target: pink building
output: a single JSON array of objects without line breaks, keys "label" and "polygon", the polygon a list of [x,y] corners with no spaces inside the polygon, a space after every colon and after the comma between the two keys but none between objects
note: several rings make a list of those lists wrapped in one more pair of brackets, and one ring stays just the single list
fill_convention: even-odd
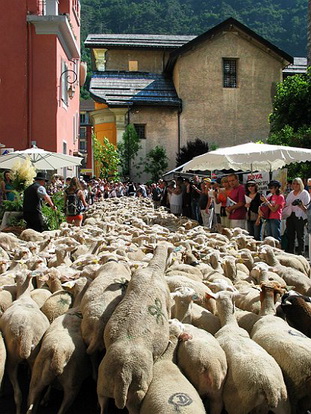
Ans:
[{"label": "pink building", "polygon": [[80,62],[80,0],[4,0],[1,27],[0,102],[1,107],[0,116],[0,142],[7,147],[23,150],[30,147],[34,144],[43,149],[73,155],[78,151],[79,121],[79,84]]}]

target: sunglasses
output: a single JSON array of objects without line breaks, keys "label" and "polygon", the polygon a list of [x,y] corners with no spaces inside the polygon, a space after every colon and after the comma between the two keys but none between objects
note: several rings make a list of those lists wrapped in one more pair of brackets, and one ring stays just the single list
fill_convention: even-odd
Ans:
[{"label": "sunglasses", "polygon": [[247,187],[254,187],[256,185],[254,184],[248,184]]}]

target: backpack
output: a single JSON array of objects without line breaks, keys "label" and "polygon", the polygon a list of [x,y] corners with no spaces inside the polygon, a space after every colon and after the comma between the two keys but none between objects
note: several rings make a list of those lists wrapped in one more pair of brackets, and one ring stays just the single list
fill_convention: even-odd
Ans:
[{"label": "backpack", "polygon": [[68,216],[75,216],[80,214],[82,210],[82,204],[80,199],[77,194],[79,190],[78,190],[74,193],[68,193],[66,192],[67,197],[66,199],[65,214]]}]

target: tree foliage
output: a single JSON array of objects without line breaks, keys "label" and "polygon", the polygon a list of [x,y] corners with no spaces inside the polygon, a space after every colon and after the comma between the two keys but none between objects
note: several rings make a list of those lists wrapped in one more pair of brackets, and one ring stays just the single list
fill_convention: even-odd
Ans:
[{"label": "tree foliage", "polygon": [[308,0],[297,0],[293,1],[283,0],[274,1],[270,0],[263,0],[259,2],[255,0],[164,0],[81,0],[82,15],[82,24],[81,39],[83,43],[88,33],[143,33],[168,34],[199,35],[229,17],[233,17],[286,52],[295,56],[306,56],[307,32],[307,20]]},{"label": "tree foliage", "polygon": [[187,162],[191,160],[194,157],[205,153],[209,151],[209,145],[208,143],[201,140],[201,139],[198,138],[194,141],[188,141],[186,145],[180,148],[180,152],[176,157],[176,167],[182,165]]},{"label": "tree foliage", "polygon": [[100,168],[100,178],[112,180],[118,180],[118,166],[120,162],[118,150],[116,148],[106,137],[104,137],[103,144],[99,142],[95,135],[92,136],[93,144],[93,154],[95,161],[99,162]]},{"label": "tree foliage", "polygon": [[149,174],[151,175],[151,180],[156,183],[163,174],[167,168],[168,166],[168,158],[166,154],[166,149],[161,146],[157,146],[147,153],[146,157],[146,161],[144,171]]},{"label": "tree foliage", "polygon": [[122,141],[118,144],[118,148],[120,159],[120,163],[122,170],[123,177],[127,176],[131,179],[131,166],[135,167],[136,173],[140,168],[139,164],[132,165],[138,153],[141,148],[140,141],[139,137],[133,124],[129,124],[126,128],[124,134],[123,132]]},{"label": "tree foliage", "polygon": [[[277,90],[273,106],[273,111],[270,117],[270,135],[268,139],[268,143],[278,145],[292,146],[296,147],[309,148],[311,141],[311,67],[306,74],[288,77],[277,86]],[[311,162],[306,163],[296,164],[289,165],[289,176],[292,178],[298,175],[302,177],[311,177]]]}]

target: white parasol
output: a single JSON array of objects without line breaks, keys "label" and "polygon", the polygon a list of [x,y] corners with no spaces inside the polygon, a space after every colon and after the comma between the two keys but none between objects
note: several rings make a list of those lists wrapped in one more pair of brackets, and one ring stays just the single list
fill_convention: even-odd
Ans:
[{"label": "white parasol", "polygon": [[11,152],[7,154],[0,156],[0,169],[9,169],[19,160],[24,160],[29,157],[33,165],[37,170],[56,170],[60,168],[76,166],[80,166],[83,158],[60,153],[51,152],[32,146],[34,147],[24,150]]},{"label": "white parasol", "polygon": [[273,145],[267,144],[262,144],[250,142],[245,144],[222,148],[195,157],[190,161],[184,165],[182,171],[211,170],[209,171],[227,169],[239,170],[264,171],[273,171],[292,163],[300,162],[311,161],[311,149],[286,146]]}]

